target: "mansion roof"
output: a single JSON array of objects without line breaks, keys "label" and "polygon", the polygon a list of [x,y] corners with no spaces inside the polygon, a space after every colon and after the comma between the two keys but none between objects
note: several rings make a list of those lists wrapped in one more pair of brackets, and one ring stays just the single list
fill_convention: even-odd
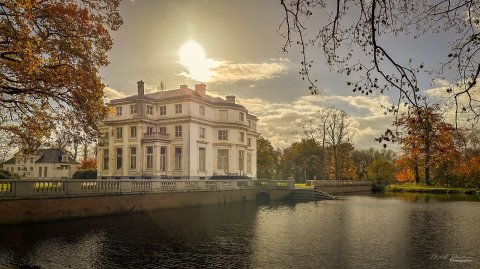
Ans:
[{"label": "mansion roof", "polygon": [[180,87],[180,89],[170,90],[157,92],[141,95],[134,95],[123,98],[111,100],[110,104],[122,103],[132,101],[144,100],[153,102],[158,101],[171,101],[185,99],[191,99],[200,101],[205,102],[212,105],[221,106],[229,106],[244,109],[246,108],[242,105],[227,101],[219,97],[213,97],[206,94],[195,91],[186,87]]}]

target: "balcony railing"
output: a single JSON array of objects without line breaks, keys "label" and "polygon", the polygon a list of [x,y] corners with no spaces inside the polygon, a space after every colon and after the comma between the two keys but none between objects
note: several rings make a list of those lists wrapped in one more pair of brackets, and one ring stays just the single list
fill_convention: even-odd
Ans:
[{"label": "balcony railing", "polygon": [[144,193],[190,192],[199,191],[245,190],[260,190],[291,189],[295,188],[293,180],[279,180],[275,181],[259,180],[0,180],[0,200],[19,199],[72,197],[114,195],[120,195]]},{"label": "balcony railing", "polygon": [[166,133],[155,132],[152,132],[148,133],[144,133],[143,136],[143,140],[170,140],[170,135]]}]

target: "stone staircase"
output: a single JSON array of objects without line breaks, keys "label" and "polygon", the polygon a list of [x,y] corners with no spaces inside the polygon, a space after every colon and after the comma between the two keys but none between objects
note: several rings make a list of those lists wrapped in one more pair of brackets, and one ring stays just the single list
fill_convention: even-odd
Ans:
[{"label": "stone staircase", "polygon": [[314,189],[296,189],[293,191],[288,195],[282,199],[282,201],[287,202],[305,202],[323,200],[328,200],[337,199],[336,197],[324,192]]}]

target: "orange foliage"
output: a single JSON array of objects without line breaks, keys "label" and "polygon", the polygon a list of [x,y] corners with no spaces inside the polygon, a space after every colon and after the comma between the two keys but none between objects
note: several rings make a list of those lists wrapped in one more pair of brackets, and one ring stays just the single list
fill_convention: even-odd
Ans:
[{"label": "orange foliage", "polygon": [[97,162],[96,158],[89,158],[91,159],[82,160],[78,166],[77,168],[80,170],[91,169],[96,169],[97,167]]},{"label": "orange foliage", "polygon": [[467,157],[466,160],[457,166],[454,172],[458,175],[468,180],[479,180],[480,178],[480,156],[470,156],[472,157]]},{"label": "orange foliage", "polygon": [[99,1],[77,0],[55,0],[43,1],[24,0],[20,1],[1,1],[0,24],[0,86],[0,131],[5,131],[17,138],[14,142],[24,150],[32,152],[41,145],[42,139],[48,138],[60,121],[70,118],[75,123],[72,128],[84,131],[93,136],[97,129],[97,123],[106,116],[106,110],[102,100],[104,87],[98,70],[108,64],[107,54],[113,44],[109,31],[118,29],[123,22],[118,11],[120,0]]},{"label": "orange foliage", "polygon": [[397,168],[394,176],[397,181],[402,183],[413,182],[415,181],[415,177],[413,169],[411,167],[411,161],[408,157],[403,157],[401,158],[395,162],[395,167]]}]

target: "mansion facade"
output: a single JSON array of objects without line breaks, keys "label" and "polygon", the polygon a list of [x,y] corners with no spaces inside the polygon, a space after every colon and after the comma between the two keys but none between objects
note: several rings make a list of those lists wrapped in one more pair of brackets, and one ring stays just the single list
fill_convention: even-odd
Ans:
[{"label": "mansion facade", "polygon": [[206,84],[196,84],[194,91],[184,84],[178,89],[145,94],[143,81],[138,81],[138,95],[112,100],[107,104],[111,112],[104,122],[99,125],[100,134],[97,161],[98,179],[184,179],[201,180],[213,178],[241,178],[245,177],[256,178],[257,155],[256,146],[258,134],[256,130],[257,118],[248,112],[244,106],[237,104],[235,96],[228,96],[224,99],[206,95]]}]

